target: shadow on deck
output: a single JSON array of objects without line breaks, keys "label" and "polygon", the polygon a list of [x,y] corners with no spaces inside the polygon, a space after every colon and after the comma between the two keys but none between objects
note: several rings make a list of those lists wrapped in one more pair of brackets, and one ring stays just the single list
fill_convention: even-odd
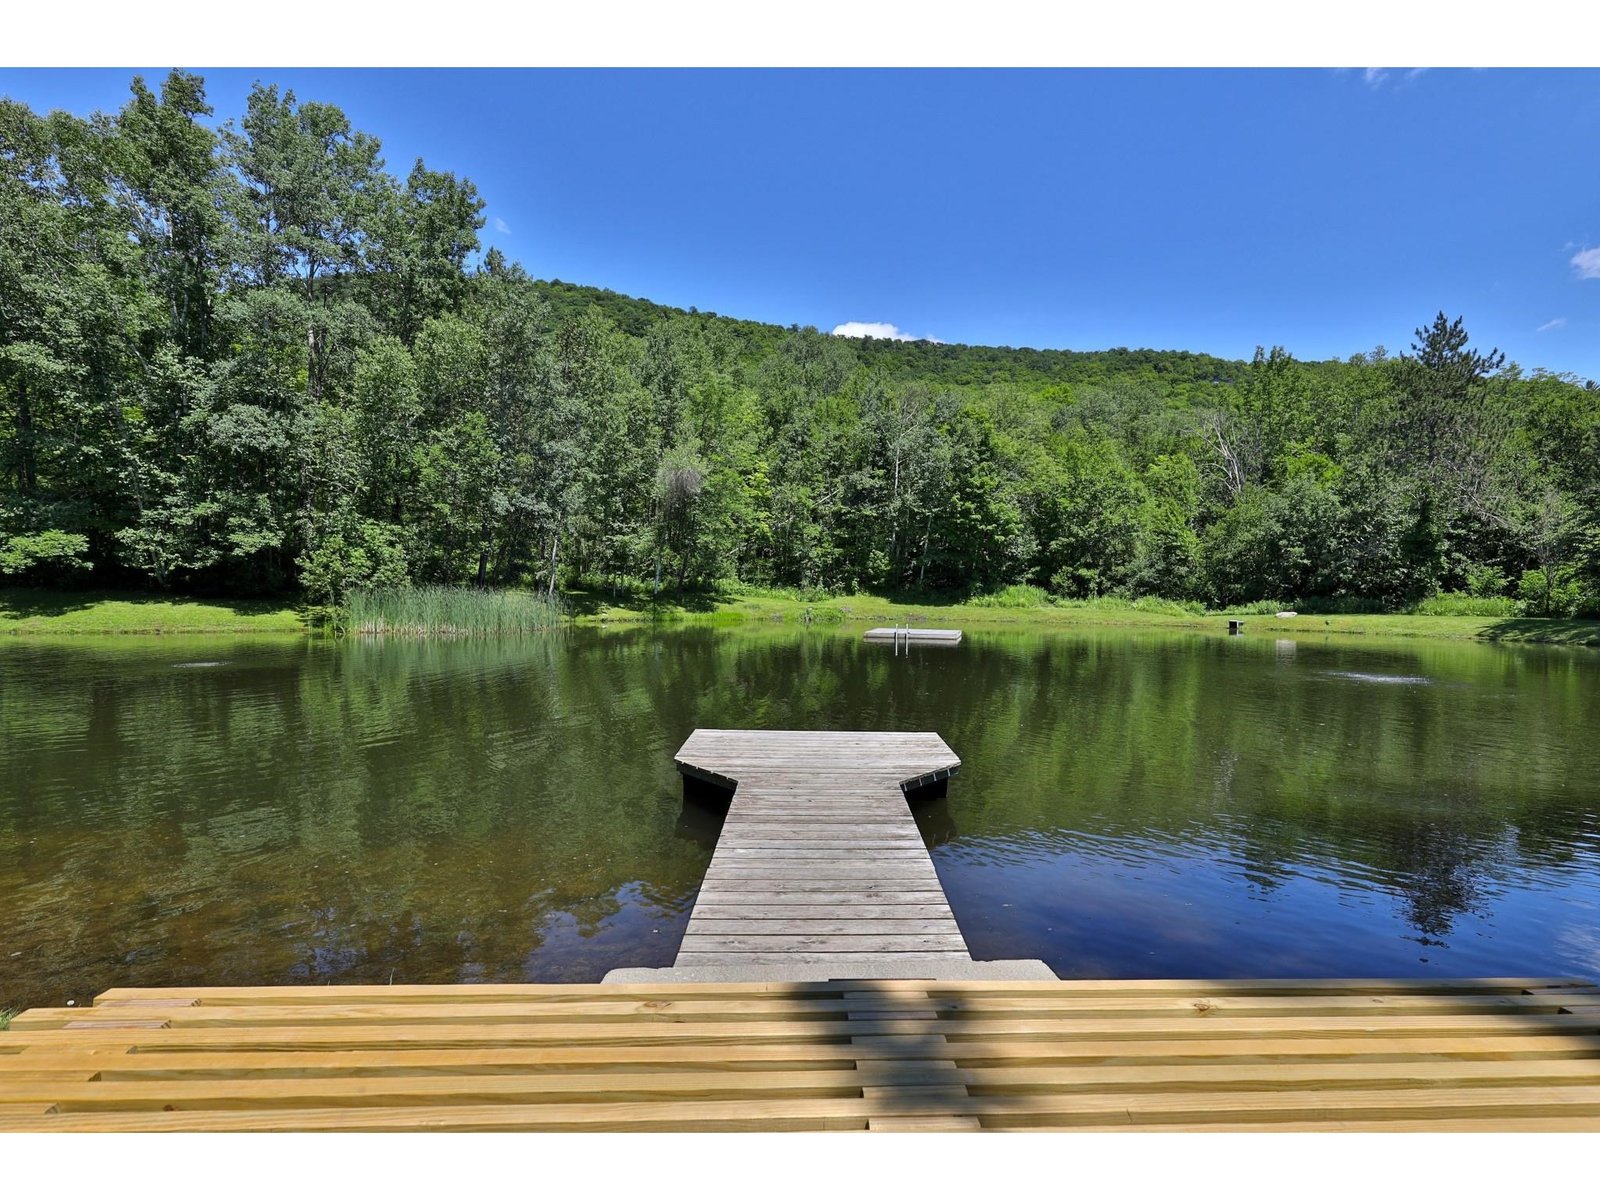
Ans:
[{"label": "shadow on deck", "polygon": [[986,1129],[1131,1130],[1600,1130],[1600,988],[1572,980],[1371,980],[1014,982],[842,980],[829,982],[642,985],[488,985],[111,990],[90,1009],[30,1010],[0,1036],[0,1128],[19,1130],[923,1130]]}]

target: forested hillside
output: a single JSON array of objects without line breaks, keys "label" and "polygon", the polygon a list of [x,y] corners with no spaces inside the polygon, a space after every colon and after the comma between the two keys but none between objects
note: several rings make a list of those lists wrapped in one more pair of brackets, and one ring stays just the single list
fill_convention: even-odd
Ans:
[{"label": "forested hillside", "polygon": [[1460,321],[1424,314],[1409,351],[1303,365],[1277,349],[1237,363],[1200,354],[1130,350],[1078,353],[846,339],[654,305],[573,284],[540,281],[479,243],[482,201],[466,177],[420,162],[391,174],[376,139],[352,128],[340,109],[258,86],[242,115],[218,125],[197,76],[175,72],[155,91],[136,79],[120,113],[82,118],[0,101],[0,577],[24,583],[144,587],[225,594],[299,591],[327,601],[362,583],[445,582],[558,589],[577,579],[637,579],[671,590],[726,580],[825,588],[985,590],[1028,582],[1065,596],[1150,594],[1215,603],[1322,598],[1400,605],[1445,590],[1518,598],[1527,612],[1570,613],[1600,609],[1600,392],[1571,378],[1521,370],[1472,345]]}]

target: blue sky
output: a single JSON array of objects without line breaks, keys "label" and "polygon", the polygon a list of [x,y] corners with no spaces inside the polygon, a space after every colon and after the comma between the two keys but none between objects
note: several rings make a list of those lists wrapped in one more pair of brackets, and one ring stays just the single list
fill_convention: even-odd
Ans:
[{"label": "blue sky", "polygon": [[[666,303],[786,324],[886,323],[914,335],[971,343],[1084,349],[1142,345],[1247,357],[1256,344],[1281,344],[1301,358],[1343,357],[1381,343],[1396,353],[1441,308],[1519,364],[1600,377],[1600,72],[1547,70],[957,71],[205,70],[218,119],[239,114],[255,78],[343,107],[357,126],[382,138],[390,168],[402,176],[415,156],[474,179],[487,202],[485,238],[537,275],[603,286]],[[0,70],[0,91],[40,109],[119,108],[132,70]]]}]

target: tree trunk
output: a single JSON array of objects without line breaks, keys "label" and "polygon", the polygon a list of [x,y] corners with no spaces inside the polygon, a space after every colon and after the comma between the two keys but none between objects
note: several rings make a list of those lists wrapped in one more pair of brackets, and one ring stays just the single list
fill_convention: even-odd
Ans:
[{"label": "tree trunk", "polygon": [[320,390],[318,356],[318,340],[316,331],[314,326],[308,325],[307,334],[307,393],[310,400],[315,401],[319,398]]},{"label": "tree trunk", "polygon": [[549,569],[548,598],[553,599],[556,588],[557,569],[559,546],[559,528],[553,535]]},{"label": "tree trunk", "polygon": [[898,535],[901,516],[901,507],[899,503],[901,452],[898,438],[895,443],[892,500],[892,515],[890,523],[890,538],[889,555],[894,573],[898,577],[900,565],[900,545]]},{"label": "tree trunk", "polygon": [[677,584],[677,592],[681,597],[691,556],[691,548],[694,546],[697,532],[697,522],[692,510],[683,533],[680,548],[680,561]]},{"label": "tree trunk", "polygon": [[924,582],[928,557],[928,551],[931,535],[931,510],[925,526],[925,531],[922,543],[918,576],[918,584],[919,588]]},{"label": "tree trunk", "polygon": [[36,489],[37,485],[33,441],[33,420],[25,379],[19,379],[17,387],[17,433],[18,459],[17,476],[19,492],[26,496],[31,495]]}]

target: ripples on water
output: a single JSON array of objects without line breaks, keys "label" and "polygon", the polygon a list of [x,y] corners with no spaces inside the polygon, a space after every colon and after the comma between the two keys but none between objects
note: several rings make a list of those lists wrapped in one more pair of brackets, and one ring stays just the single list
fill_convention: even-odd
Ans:
[{"label": "ripples on water", "polygon": [[1425,676],[1413,675],[1396,675],[1354,671],[1329,671],[1322,673],[1329,678],[1338,678],[1367,683],[1382,684],[1427,685],[1434,682]]},{"label": "ripples on water", "polygon": [[0,1004],[82,1002],[108,985],[596,979],[613,966],[670,964],[717,836],[717,819],[682,803],[671,752],[695,726],[936,729],[966,762],[948,797],[917,812],[961,925],[977,957],[1041,957],[1066,976],[1600,975],[1600,740],[1594,736],[1600,657],[1586,652],[1443,644],[1412,647],[1157,635],[970,635],[965,646],[897,655],[827,631],[575,632],[497,646],[468,643],[139,640],[7,643],[0,651],[0,892],[9,900],[0,964]]}]

